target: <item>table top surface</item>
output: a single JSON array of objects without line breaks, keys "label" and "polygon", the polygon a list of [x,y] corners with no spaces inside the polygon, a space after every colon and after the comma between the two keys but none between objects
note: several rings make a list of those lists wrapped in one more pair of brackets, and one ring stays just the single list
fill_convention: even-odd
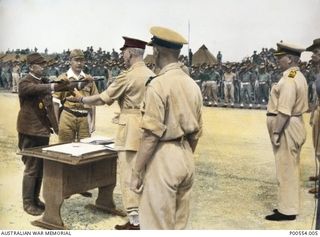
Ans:
[{"label": "table top surface", "polygon": [[60,145],[58,144],[51,144],[53,145],[35,147],[33,148],[28,148],[18,152],[17,154],[20,155],[31,156],[39,158],[42,158],[46,160],[50,160],[68,164],[73,165],[79,165],[92,162],[97,161],[104,159],[109,159],[118,157],[117,156],[117,152],[113,150],[111,150],[106,147],[106,149],[92,152],[80,155],[81,156],[75,156],[68,154],[59,152],[44,150],[42,149],[45,148]]}]

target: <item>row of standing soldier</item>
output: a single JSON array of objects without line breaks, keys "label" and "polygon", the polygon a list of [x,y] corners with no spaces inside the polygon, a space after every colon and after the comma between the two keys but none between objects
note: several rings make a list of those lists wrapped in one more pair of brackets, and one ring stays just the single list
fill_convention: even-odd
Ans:
[{"label": "row of standing soldier", "polygon": [[[203,95],[205,104],[211,106],[216,106],[220,103],[234,105],[235,103],[241,106],[246,105],[252,106],[254,104],[258,105],[262,104],[267,105],[270,90],[272,85],[278,82],[281,76],[281,72],[276,64],[264,64],[256,65],[246,61],[245,63],[220,65],[219,64],[210,66],[206,65],[203,65],[199,67],[193,67],[191,71],[191,75],[196,81],[201,88]],[[308,85],[308,99],[310,104],[314,104],[317,98],[315,88],[315,80],[314,65],[304,63],[300,63],[301,70],[307,79]]]}]

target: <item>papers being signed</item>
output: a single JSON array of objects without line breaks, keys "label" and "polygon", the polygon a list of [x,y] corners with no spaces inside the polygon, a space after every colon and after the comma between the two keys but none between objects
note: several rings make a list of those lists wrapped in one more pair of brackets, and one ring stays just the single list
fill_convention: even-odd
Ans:
[{"label": "papers being signed", "polygon": [[115,150],[113,140],[112,138],[100,137],[91,137],[89,138],[81,139],[80,142],[75,142],[71,143],[63,144],[47,147],[42,149],[44,151],[49,151],[67,154],[74,156],[79,156],[90,153],[105,150]]},{"label": "papers being signed", "polygon": [[82,143],[77,143],[73,142],[75,143],[70,143],[53,146],[43,148],[44,151],[50,151],[62,153],[67,154],[69,154],[73,156],[80,156],[86,154],[103,150],[104,150],[107,148],[103,145],[97,145]]}]

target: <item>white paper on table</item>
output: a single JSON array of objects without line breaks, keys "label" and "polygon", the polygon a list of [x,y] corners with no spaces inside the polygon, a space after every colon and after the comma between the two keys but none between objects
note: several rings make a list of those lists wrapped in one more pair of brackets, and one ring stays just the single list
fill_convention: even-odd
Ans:
[{"label": "white paper on table", "polygon": [[113,142],[113,138],[106,137],[102,136],[93,136],[91,137],[85,138],[80,140],[80,142],[84,143],[88,143],[100,145],[104,145],[109,144]]},{"label": "white paper on table", "polygon": [[47,147],[46,148],[42,148],[42,150],[46,151],[50,151],[63,153],[72,155],[73,156],[80,156],[89,153],[104,150],[106,150],[106,147],[103,145],[98,145],[83,143],[67,143],[69,144],[65,144]]},{"label": "white paper on table", "polygon": [[110,143],[112,144],[104,145],[107,149],[112,150],[114,151],[115,149],[115,143]]}]

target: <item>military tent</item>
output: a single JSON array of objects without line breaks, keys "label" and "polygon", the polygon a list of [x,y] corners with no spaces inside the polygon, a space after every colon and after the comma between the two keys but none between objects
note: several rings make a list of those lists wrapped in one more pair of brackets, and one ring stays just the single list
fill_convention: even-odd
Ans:
[{"label": "military tent", "polygon": [[217,64],[217,60],[213,55],[208,49],[205,45],[203,45],[193,54],[192,61],[192,65],[200,65],[204,64],[204,63],[208,65],[212,65]]}]

